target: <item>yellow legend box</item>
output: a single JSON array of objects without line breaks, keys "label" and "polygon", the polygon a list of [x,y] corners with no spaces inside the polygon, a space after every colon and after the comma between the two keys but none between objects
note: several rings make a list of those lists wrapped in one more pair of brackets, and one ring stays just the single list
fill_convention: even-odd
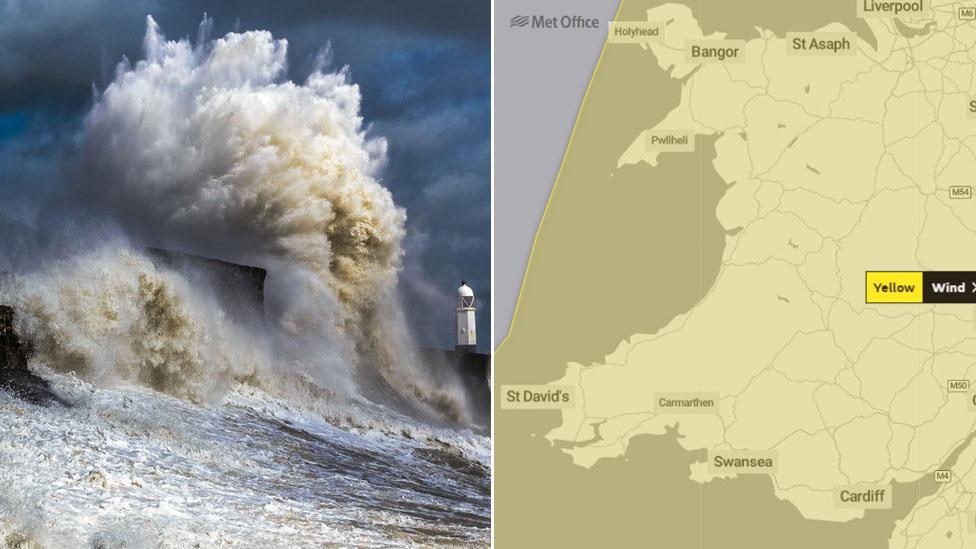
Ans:
[{"label": "yellow legend box", "polygon": [[897,271],[892,272],[874,271],[867,271],[866,276],[866,303],[923,303],[923,272]]}]

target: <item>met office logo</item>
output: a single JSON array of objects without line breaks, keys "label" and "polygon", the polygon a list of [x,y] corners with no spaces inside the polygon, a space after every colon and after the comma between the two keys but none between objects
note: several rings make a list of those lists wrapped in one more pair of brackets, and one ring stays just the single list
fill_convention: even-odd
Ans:
[{"label": "met office logo", "polygon": [[510,18],[510,27],[515,28],[552,29],[590,29],[599,27],[599,19],[587,17],[580,15],[567,15],[558,16],[531,15],[516,15]]}]

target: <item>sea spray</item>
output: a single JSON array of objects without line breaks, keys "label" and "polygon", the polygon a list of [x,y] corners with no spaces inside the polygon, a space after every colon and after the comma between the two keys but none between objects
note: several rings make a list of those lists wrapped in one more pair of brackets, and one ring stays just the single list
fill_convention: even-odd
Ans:
[{"label": "sea spray", "polygon": [[[367,546],[406,545],[487,546],[490,535],[490,439],[466,429],[401,413],[384,399],[363,399],[350,374],[349,355],[383,381],[378,391],[394,388],[400,398],[415,399],[454,418],[463,415],[450,378],[437,378],[416,361],[395,292],[404,216],[372,175],[385,156],[382,140],[366,140],[356,108],[342,115],[358,93],[344,72],[315,76],[330,93],[248,73],[252,59],[284,45],[264,33],[227,35],[224,44],[252,44],[238,50],[207,39],[211,23],[205,19],[195,46],[165,41],[151,23],[142,68],[124,63],[117,70],[115,104],[100,93],[79,137],[76,161],[68,162],[74,188],[68,208],[32,210],[3,243],[0,271],[0,301],[17,307],[16,331],[34,346],[30,369],[47,379],[64,404],[37,405],[0,390],[0,545],[59,547]],[[144,249],[153,245],[267,268],[267,317],[251,323],[220,302],[206,277],[195,277]],[[292,132],[319,142],[325,158],[282,169],[280,159],[304,153],[282,143]],[[317,117],[316,108],[336,110],[339,129],[302,128],[301,116]],[[142,70],[209,82],[158,87]],[[276,106],[279,86],[312,97],[300,106]],[[300,229],[308,221],[320,221],[318,229]],[[1,215],[11,214],[11,203],[3,203]],[[269,56],[284,62],[283,50]]]},{"label": "sea spray", "polygon": [[101,250],[50,263],[43,269],[14,277],[0,292],[0,299],[14,305],[19,312],[17,329],[31,345],[34,362],[62,372],[74,372],[92,380],[107,383],[124,381],[141,384],[172,395],[195,401],[212,401],[220,397],[238,380],[255,378],[259,363],[266,364],[268,359],[222,315],[216,304],[198,289],[191,288],[178,274],[158,268],[142,255],[110,245]]},{"label": "sea spray", "polygon": [[367,140],[359,113],[360,94],[345,72],[313,72],[302,86],[285,80],[287,43],[262,30],[233,34],[194,46],[188,40],[167,41],[149,16],[145,41],[146,58],[132,66],[123,62],[86,119],[81,143],[82,159],[77,189],[79,196],[118,219],[129,234],[174,244],[184,250],[241,261],[281,260],[297,269],[306,269],[326,283],[342,306],[336,321],[354,335],[368,330],[361,322],[362,313],[388,297],[399,269],[405,213],[393,203],[391,194],[373,178],[374,167],[386,156],[384,140]]},{"label": "sea spray", "polygon": [[[144,59],[133,64],[125,60],[117,66],[113,81],[99,94],[84,122],[73,171],[72,199],[116,221],[134,241],[268,268],[267,306],[274,326],[267,346],[286,353],[280,362],[314,378],[333,377],[326,389],[351,378],[350,362],[365,393],[420,403],[454,420],[463,420],[465,407],[451,377],[433,375],[416,358],[396,294],[397,274],[401,261],[405,214],[374,175],[386,159],[386,141],[368,137],[360,113],[360,92],[345,69],[330,72],[319,66],[300,84],[285,79],[287,43],[262,30],[230,34],[212,41],[207,38],[213,22],[204,18],[196,45],[187,40],[166,41],[152,17],[147,18]],[[192,373],[213,333],[205,321],[170,341],[134,375],[131,361],[122,361],[125,376],[178,395],[170,371]],[[159,272],[128,281],[135,284],[129,296],[144,309],[158,303],[187,302],[172,281],[155,279]],[[233,359],[208,366],[232,379],[248,376],[254,365]],[[33,331],[44,336],[51,354],[60,343],[57,329],[42,329],[44,316],[35,314]],[[118,358],[95,360],[68,346],[61,354],[79,353],[75,369],[91,368],[87,364],[121,364]],[[159,324],[185,329],[182,316],[168,317],[160,311]],[[208,393],[191,374],[187,396]],[[347,360],[320,359],[338,351],[347,353]]]}]

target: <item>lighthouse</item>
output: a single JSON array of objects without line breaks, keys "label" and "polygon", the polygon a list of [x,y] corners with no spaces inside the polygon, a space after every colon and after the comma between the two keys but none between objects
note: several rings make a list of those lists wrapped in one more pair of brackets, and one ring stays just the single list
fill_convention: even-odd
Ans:
[{"label": "lighthouse", "polygon": [[458,352],[475,352],[477,342],[476,335],[476,322],[474,302],[475,298],[473,290],[467,284],[465,280],[462,280],[457,292],[458,297],[456,310],[457,314],[457,341],[455,349]]}]

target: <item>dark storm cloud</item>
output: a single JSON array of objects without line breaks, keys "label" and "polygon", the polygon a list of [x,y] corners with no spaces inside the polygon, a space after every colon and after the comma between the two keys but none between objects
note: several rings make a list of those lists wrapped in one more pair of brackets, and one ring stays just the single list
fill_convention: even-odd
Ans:
[{"label": "dark storm cloud", "polygon": [[[110,68],[125,54],[133,58],[138,58],[146,14],[152,14],[172,37],[193,36],[204,11],[215,19],[215,33],[222,34],[233,30],[266,29],[290,39],[292,62],[321,47],[333,34],[350,43],[347,62],[351,63],[377,50],[398,46],[397,41],[409,36],[438,38],[452,43],[454,47],[486,50],[489,39],[489,2],[460,0],[437,0],[418,2],[345,0],[304,0],[281,2],[222,0],[198,1],[128,0],[124,2],[109,0],[0,0],[0,112],[32,105],[76,107],[87,99],[87,90],[80,93],[78,87],[101,82],[111,74]],[[366,55],[355,55],[357,48]]]},{"label": "dark storm cloud", "polygon": [[[281,2],[220,0],[216,1],[108,0],[0,0],[0,198],[40,193],[56,175],[51,165],[59,146],[69,144],[92,98],[92,86],[105,87],[122,57],[140,59],[146,14],[152,14],[168,37],[194,36],[204,11],[213,18],[215,37],[234,30],[265,29],[289,41],[289,78],[303,80],[324,48],[330,45],[335,67],[348,66],[363,95],[363,114],[373,136],[387,137],[390,157],[380,178],[408,213],[408,238],[403,285],[408,313],[433,325],[425,343],[449,344],[451,318],[436,290],[452,292],[460,278],[469,278],[486,308],[490,302],[490,197],[489,86],[490,2],[465,0],[402,1],[308,0]],[[484,342],[488,342],[488,309],[479,319]]]}]

